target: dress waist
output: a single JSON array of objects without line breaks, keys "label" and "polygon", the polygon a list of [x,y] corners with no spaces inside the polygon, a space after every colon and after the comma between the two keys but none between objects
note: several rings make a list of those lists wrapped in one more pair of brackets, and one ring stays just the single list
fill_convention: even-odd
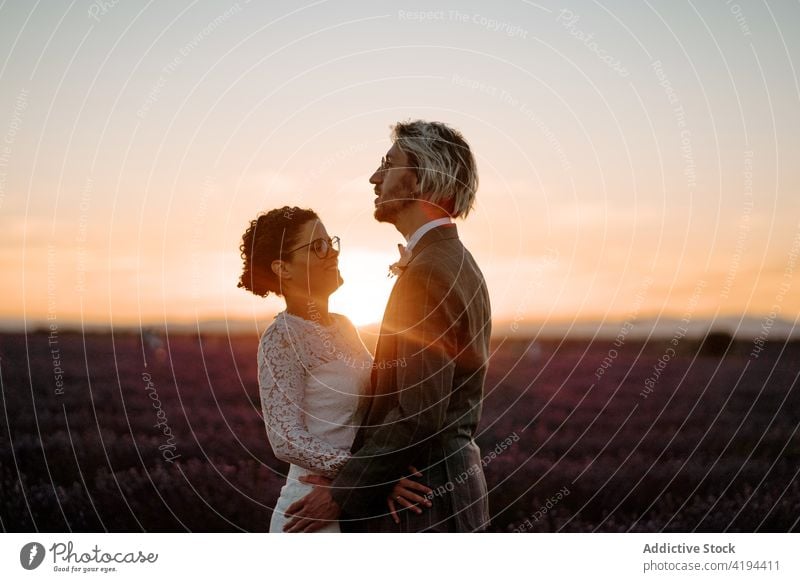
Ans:
[{"label": "dress waist", "polygon": [[322,475],[321,473],[310,470],[299,466],[294,464],[290,464],[289,470],[287,474],[287,482],[291,482],[296,481],[300,476],[315,475]]}]

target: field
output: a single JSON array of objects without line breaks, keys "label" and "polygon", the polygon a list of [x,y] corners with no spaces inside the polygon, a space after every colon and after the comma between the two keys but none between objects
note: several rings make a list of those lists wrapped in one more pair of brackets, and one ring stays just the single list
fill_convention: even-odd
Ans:
[{"label": "field", "polygon": [[[755,358],[752,343],[711,336],[703,343],[685,339],[671,352],[668,342],[550,341],[495,341],[478,443],[486,455],[485,469],[491,490],[492,531],[664,531],[741,532],[800,531],[800,438],[799,343],[770,342]],[[287,466],[273,457],[267,442],[258,399],[254,336],[167,334],[161,332],[86,334],[0,334],[0,378],[3,387],[0,420],[0,526],[5,531],[265,531]]]}]

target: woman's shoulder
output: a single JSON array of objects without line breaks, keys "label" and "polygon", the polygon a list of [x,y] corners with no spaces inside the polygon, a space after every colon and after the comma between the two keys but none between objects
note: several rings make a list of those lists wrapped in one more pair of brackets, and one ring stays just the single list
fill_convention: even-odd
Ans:
[{"label": "woman's shoulder", "polygon": [[317,322],[299,317],[284,311],[277,314],[274,319],[261,335],[260,344],[261,348],[281,346],[296,349],[298,344],[314,343],[315,338],[324,337],[330,334],[331,328],[336,327],[355,330],[354,326],[346,316],[335,313],[329,313],[335,325],[329,326],[322,326]]},{"label": "woman's shoulder", "polygon": [[355,329],[355,326],[349,318],[343,314],[332,312],[329,314],[338,325],[348,328]]},{"label": "woman's shoulder", "polygon": [[294,316],[284,311],[277,314],[272,322],[262,333],[260,341],[261,346],[289,345],[308,340],[312,337],[318,336],[322,337],[326,336],[325,331],[331,332],[331,328],[337,327],[349,333],[358,333],[356,327],[346,315],[330,312],[334,326],[321,326],[315,322]]},{"label": "woman's shoulder", "polygon": [[296,323],[293,318],[287,316],[285,311],[277,314],[267,328],[262,332],[259,343],[261,348],[269,347],[273,348],[290,345],[292,341],[292,337],[297,335],[295,329]]},{"label": "woman's shoulder", "polygon": [[335,319],[337,325],[341,331],[348,335],[354,336],[360,339],[360,333],[354,323],[346,316],[342,314],[334,313],[330,313]]},{"label": "woman's shoulder", "polygon": [[307,357],[307,349],[305,348],[302,330],[295,329],[296,324],[291,317],[286,317],[284,313],[279,313],[261,335],[257,352],[257,359],[260,369],[281,370],[294,369],[298,368],[298,363],[304,361]]},{"label": "woman's shoulder", "polygon": [[361,334],[358,329],[349,318],[344,315],[331,313],[331,315],[335,317],[338,329],[344,339],[354,350],[369,353],[369,351],[364,344]]}]

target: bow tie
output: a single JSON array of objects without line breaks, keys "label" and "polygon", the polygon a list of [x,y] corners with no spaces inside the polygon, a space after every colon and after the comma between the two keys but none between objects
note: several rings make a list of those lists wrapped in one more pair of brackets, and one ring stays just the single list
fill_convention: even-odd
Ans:
[{"label": "bow tie", "polygon": [[400,259],[389,266],[389,272],[388,277],[399,276],[407,266],[410,261],[412,256],[412,252],[408,250],[404,245],[398,243],[397,247],[400,254]]}]

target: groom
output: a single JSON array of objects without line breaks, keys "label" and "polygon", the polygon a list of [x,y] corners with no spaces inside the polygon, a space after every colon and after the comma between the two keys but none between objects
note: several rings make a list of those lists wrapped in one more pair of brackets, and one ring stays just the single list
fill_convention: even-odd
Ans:
[{"label": "groom", "polygon": [[[469,146],[459,131],[439,122],[413,121],[393,126],[393,144],[370,179],[376,193],[374,218],[394,225],[407,240],[400,260],[391,267],[397,278],[386,308],[378,342],[365,418],[352,447],[352,456],[332,482],[316,475],[301,479],[315,485],[313,491],[289,507],[286,531],[314,531],[330,520],[339,520],[342,531],[395,532],[439,531],[460,532],[485,530],[489,522],[487,492],[479,448],[473,440],[480,417],[491,326],[489,297],[482,273],[460,239],[451,218],[466,217],[474,203],[478,180],[475,161]],[[387,498],[397,480],[409,477],[409,466],[420,468],[422,480],[432,491],[421,504],[413,505],[399,497],[391,501],[400,505],[399,524],[388,515]]]}]

